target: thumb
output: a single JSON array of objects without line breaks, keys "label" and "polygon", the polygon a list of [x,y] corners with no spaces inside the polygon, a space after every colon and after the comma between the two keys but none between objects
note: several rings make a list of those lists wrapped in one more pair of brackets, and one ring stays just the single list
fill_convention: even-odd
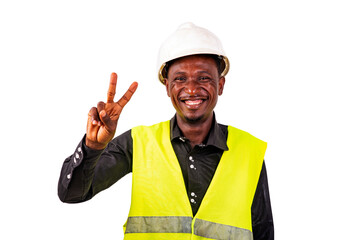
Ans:
[{"label": "thumb", "polygon": [[111,132],[113,131],[113,122],[110,117],[106,112],[107,111],[104,110],[100,111],[99,115],[102,123],[104,123],[105,127]]}]

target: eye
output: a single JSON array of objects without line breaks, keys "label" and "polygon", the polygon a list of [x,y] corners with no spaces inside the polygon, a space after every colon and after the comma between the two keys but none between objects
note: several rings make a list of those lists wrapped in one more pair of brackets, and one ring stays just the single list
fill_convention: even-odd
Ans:
[{"label": "eye", "polygon": [[203,82],[207,82],[211,80],[211,78],[207,76],[200,76],[199,79],[199,81]]},{"label": "eye", "polygon": [[180,76],[175,78],[174,77],[174,81],[179,82],[183,82],[187,79],[184,77]]}]

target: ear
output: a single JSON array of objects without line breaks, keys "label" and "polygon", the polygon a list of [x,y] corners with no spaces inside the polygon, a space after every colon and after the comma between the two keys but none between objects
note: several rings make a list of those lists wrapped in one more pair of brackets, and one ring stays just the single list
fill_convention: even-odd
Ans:
[{"label": "ear", "polygon": [[221,77],[219,80],[218,85],[218,95],[220,96],[222,95],[225,83],[225,77]]},{"label": "ear", "polygon": [[169,82],[167,78],[162,79],[164,80],[164,83],[166,87],[166,91],[169,98],[170,97],[169,92]]}]

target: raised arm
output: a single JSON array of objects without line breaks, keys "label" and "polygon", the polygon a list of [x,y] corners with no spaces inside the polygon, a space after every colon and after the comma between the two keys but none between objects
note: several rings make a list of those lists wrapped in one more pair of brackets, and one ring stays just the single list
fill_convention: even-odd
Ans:
[{"label": "raised arm", "polygon": [[110,84],[107,96],[107,103],[99,102],[96,107],[91,108],[88,117],[86,136],[76,148],[74,154],[68,157],[64,162],[62,167],[58,185],[58,195],[61,201],[71,203],[78,202],[82,202],[92,198],[96,194],[105,189],[132,170],[132,140],[130,131],[119,136],[114,144],[108,144],[114,136],[117,126],[117,122],[123,108],[128,102],[137,88],[137,82],[132,83],[128,90],[119,101],[114,102],[114,98],[116,90],[117,78],[116,72],[111,74]]}]

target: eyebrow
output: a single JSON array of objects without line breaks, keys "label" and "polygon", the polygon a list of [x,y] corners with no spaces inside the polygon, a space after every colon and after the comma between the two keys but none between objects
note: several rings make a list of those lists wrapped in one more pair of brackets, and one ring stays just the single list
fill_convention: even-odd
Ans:
[{"label": "eyebrow", "polygon": [[199,73],[203,73],[211,75],[208,71],[203,70],[201,71],[197,72]]},{"label": "eyebrow", "polygon": [[[195,73],[203,73],[211,75],[208,71],[204,70],[202,70]],[[174,75],[179,75],[186,74],[186,72],[175,72]]]},{"label": "eyebrow", "polygon": [[187,74],[185,72],[175,72],[174,75],[178,75]]}]

